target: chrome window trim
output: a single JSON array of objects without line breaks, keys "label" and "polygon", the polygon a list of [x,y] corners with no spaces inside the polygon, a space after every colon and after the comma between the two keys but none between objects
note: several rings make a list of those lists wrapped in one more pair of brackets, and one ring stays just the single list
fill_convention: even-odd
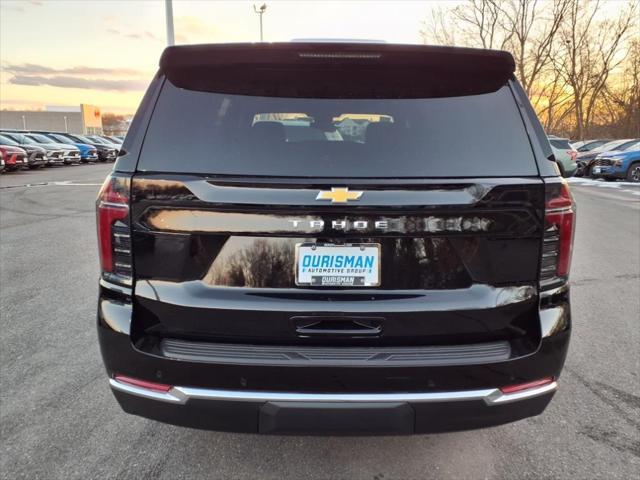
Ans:
[{"label": "chrome window trim", "polygon": [[505,404],[535,397],[555,391],[557,387],[557,381],[542,386],[507,394],[502,393],[498,388],[444,392],[370,393],[355,393],[351,394],[335,393],[310,393],[243,391],[222,390],[174,386],[167,392],[160,392],[120,382],[112,378],[108,381],[114,390],[150,399],[184,405],[191,399],[218,401],[261,402],[275,401],[280,402],[328,402],[343,403],[360,402],[369,403],[392,402],[426,403],[433,402],[449,402],[482,400],[489,406]]}]

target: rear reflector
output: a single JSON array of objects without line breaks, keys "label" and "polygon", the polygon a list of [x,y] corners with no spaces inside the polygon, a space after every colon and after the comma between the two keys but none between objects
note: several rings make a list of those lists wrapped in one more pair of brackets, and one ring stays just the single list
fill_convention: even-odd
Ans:
[{"label": "rear reflector", "polygon": [[554,377],[548,377],[542,379],[530,382],[519,384],[512,385],[500,388],[500,391],[505,394],[509,394],[523,391],[544,386],[550,384],[554,381]]},{"label": "rear reflector", "polygon": [[120,375],[115,375],[114,378],[118,382],[158,392],[167,393],[173,386],[159,383],[151,382],[144,380],[136,379],[131,377]]}]

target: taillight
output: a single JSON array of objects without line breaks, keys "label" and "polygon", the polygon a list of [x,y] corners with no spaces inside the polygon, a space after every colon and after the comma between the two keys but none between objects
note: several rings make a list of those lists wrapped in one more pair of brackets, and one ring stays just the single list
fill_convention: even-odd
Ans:
[{"label": "taillight", "polygon": [[102,274],[107,280],[127,285],[131,285],[132,271],[132,264],[129,217],[129,193],[130,183],[128,178],[114,175],[109,175],[105,181],[98,195],[96,206],[99,251]]},{"label": "taillight", "polygon": [[573,150],[568,150],[567,153],[570,157],[572,162],[573,161],[576,161],[577,155],[577,151]]},{"label": "taillight", "polygon": [[549,181],[546,186],[545,225],[540,277],[543,286],[552,286],[566,281],[569,274],[571,260],[575,218],[575,210],[573,201],[566,181]]}]

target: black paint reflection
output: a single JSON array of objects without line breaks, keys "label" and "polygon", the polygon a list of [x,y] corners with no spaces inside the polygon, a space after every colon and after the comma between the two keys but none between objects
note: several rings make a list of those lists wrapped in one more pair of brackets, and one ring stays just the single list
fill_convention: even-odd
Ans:
[{"label": "black paint reflection", "polygon": [[265,288],[295,288],[295,244],[312,241],[331,243],[362,243],[377,242],[381,243],[381,262],[382,288],[395,289],[426,289],[465,288],[471,285],[471,280],[459,257],[446,238],[371,238],[333,239],[230,237],[211,266],[203,281],[213,286],[223,286]]},{"label": "black paint reflection", "polygon": [[231,237],[214,262],[204,281],[213,285],[243,287],[289,287],[294,285],[294,268],[295,246],[298,242],[294,239],[239,238]]}]

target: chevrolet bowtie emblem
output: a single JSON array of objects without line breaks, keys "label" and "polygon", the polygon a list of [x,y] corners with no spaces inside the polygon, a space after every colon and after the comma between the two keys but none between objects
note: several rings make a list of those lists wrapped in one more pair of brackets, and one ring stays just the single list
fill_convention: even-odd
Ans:
[{"label": "chevrolet bowtie emblem", "polygon": [[315,200],[331,200],[331,203],[346,203],[351,200],[359,200],[363,193],[362,191],[351,191],[347,188],[340,188],[332,187],[330,191],[320,191],[317,196]]}]

